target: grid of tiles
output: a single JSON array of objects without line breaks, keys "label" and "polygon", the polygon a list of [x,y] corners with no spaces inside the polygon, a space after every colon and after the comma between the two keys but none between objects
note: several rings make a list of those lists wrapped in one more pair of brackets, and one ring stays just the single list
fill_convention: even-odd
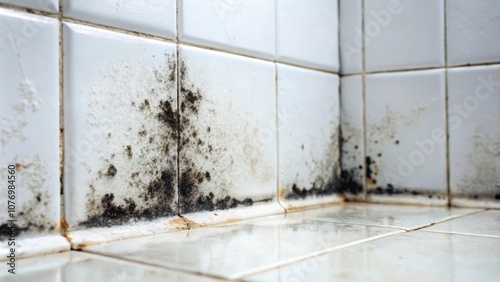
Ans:
[{"label": "grid of tiles", "polygon": [[399,1],[393,0],[340,0],[341,109],[343,141],[342,146],[342,172],[347,198],[387,203],[389,202],[480,207],[500,207],[500,153],[499,149],[500,131],[500,58],[498,20],[500,13],[500,2],[493,0],[468,1],[464,0]]}]

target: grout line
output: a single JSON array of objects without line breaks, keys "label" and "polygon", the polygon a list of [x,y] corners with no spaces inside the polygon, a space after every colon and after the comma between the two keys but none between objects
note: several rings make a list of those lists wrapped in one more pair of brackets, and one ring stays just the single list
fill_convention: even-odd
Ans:
[{"label": "grout line", "polygon": [[362,112],[362,121],[363,155],[362,160],[364,168],[363,173],[363,191],[362,198],[363,196],[363,201],[367,201],[368,182],[367,175],[368,166],[366,161],[367,155],[367,146],[366,123],[366,109],[367,111],[366,102],[366,65],[365,42],[365,0],[362,0],[361,5],[362,5],[361,10],[361,21],[362,53]]},{"label": "grout line", "polygon": [[341,225],[351,225],[375,227],[403,230],[404,231],[409,231],[406,228],[398,226],[383,225],[375,224],[364,223],[348,222],[325,218],[309,217],[305,216],[307,217],[301,217],[301,219],[302,219],[325,222],[334,223]]},{"label": "grout line", "polygon": [[49,12],[32,8],[24,7],[13,4],[4,3],[0,3],[0,8],[8,9],[27,13],[32,14],[44,16],[54,18],[59,18],[61,11],[60,6],[61,8],[61,4],[59,4],[59,12]]},{"label": "grout line", "polygon": [[276,141],[275,139],[276,145],[276,183],[277,201],[279,205],[283,209],[285,214],[288,213],[288,212],[283,203],[282,204],[280,189],[281,189],[280,184],[280,172],[279,143],[279,119],[278,115],[279,109],[279,93],[278,88],[279,90],[278,68],[278,64],[275,63],[275,90],[276,104],[275,108],[276,112],[276,116],[275,127],[276,125],[275,135]]},{"label": "grout line", "polygon": [[476,211],[459,215],[453,215],[437,221],[426,224],[416,227],[406,230],[409,232],[420,230],[438,224],[456,219],[471,215],[483,212],[487,210],[480,210]]},{"label": "grout line", "polygon": [[446,149],[446,181],[447,201],[448,207],[452,207],[450,180],[451,182],[450,173],[450,140],[449,117],[449,99],[448,88],[449,90],[448,81],[448,63],[447,40],[447,0],[445,0],[443,6],[444,4],[444,43],[445,77],[445,107],[444,111],[445,117],[445,121],[446,141],[445,145]]},{"label": "grout line", "polygon": [[429,230],[421,230],[421,232],[432,233],[444,234],[455,235],[460,235],[465,236],[476,237],[489,238],[500,239],[500,236],[490,235],[480,234],[468,233],[458,232],[454,232],[448,231],[450,232],[445,231]]},{"label": "grout line", "polygon": [[[181,81],[180,72],[179,68],[181,68],[181,64],[180,51],[179,44],[176,44],[176,69],[175,67],[176,75],[176,81],[177,87],[176,91],[177,99],[176,97],[177,114],[176,119],[177,117],[177,215],[182,218],[181,213],[181,206],[180,183],[180,158],[181,154],[180,150],[181,138],[181,132],[180,130],[181,126],[180,122],[181,118],[180,113],[180,101]],[[176,41],[178,42],[179,35],[178,30],[179,0],[176,0]]]},{"label": "grout line", "polygon": [[379,235],[367,238],[354,241],[344,244],[312,252],[305,255],[299,256],[284,260],[274,263],[259,267],[243,272],[241,272],[236,275],[229,276],[231,280],[236,280],[241,279],[245,277],[257,274],[281,267],[292,264],[312,258],[330,253],[356,245],[373,241],[387,237],[400,234],[404,234],[406,232],[401,230],[402,231],[397,231]]},{"label": "grout line", "polygon": [[60,184],[60,232],[63,236],[66,232],[68,227],[65,218],[64,187],[64,168],[65,152],[64,115],[64,64],[63,59],[64,52],[63,47],[63,27],[61,19],[62,17],[62,0],[58,0],[58,5],[59,11],[57,15],[59,30],[59,71],[59,130],[60,162],[59,164],[60,170],[59,169]]}]

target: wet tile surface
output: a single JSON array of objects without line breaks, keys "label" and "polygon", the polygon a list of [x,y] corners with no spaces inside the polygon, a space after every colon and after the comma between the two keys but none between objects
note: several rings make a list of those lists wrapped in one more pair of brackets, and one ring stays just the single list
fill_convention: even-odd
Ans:
[{"label": "wet tile surface", "polygon": [[393,205],[365,204],[347,204],[345,205],[333,206],[296,212],[286,214],[290,218],[305,218],[327,220],[335,222],[351,223],[386,226],[407,229],[411,229],[435,222],[444,220],[453,217],[481,211],[481,209],[450,209],[442,207],[423,207],[415,206]]},{"label": "wet tile surface", "polygon": [[495,236],[500,237],[500,210],[488,210],[481,212],[477,213],[463,217],[440,223],[423,230],[429,231],[433,231],[453,233],[458,233],[478,235]]},{"label": "wet tile surface", "polygon": [[497,281],[500,274],[499,266],[500,239],[447,234],[430,233],[417,231],[416,232],[400,234],[357,245],[325,255],[313,258],[250,277],[244,277],[248,281],[389,281]]},{"label": "wet tile surface", "polygon": [[244,221],[227,225],[208,227],[173,233],[115,242],[109,244],[84,248],[85,251],[130,259],[156,265],[229,277],[237,277],[243,273],[314,252],[338,246],[358,240],[399,231],[397,229],[335,223],[305,219],[288,219],[284,216],[274,216],[250,221]]}]

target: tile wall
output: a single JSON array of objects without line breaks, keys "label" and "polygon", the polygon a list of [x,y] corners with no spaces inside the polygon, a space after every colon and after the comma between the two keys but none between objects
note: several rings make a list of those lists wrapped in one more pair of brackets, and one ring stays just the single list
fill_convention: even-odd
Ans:
[{"label": "tile wall", "polygon": [[500,71],[500,50],[498,46],[500,38],[500,2],[493,0],[438,0],[422,1],[400,0],[340,0],[340,37],[342,142],[342,174],[347,198],[386,203],[391,202],[404,203],[482,207],[500,207]]},{"label": "tile wall", "polygon": [[[340,121],[338,33],[338,2],[329,0],[318,0],[313,6],[301,1],[184,0],[90,1],[2,1],[0,5],[0,51],[3,93],[1,142],[2,179],[7,177],[7,165],[14,164],[20,177],[16,237],[20,241],[54,234],[68,248],[67,238],[77,250],[101,242],[274,214],[281,214],[288,210],[340,201]],[[2,225],[1,240],[8,240],[11,233],[7,214],[1,214]],[[0,197],[2,208],[7,199],[4,192]]]}]

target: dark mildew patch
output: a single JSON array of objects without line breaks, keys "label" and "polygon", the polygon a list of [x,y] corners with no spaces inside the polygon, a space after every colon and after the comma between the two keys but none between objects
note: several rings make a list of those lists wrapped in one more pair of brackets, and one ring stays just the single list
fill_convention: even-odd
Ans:
[{"label": "dark mildew patch", "polygon": [[99,129],[104,140],[103,144],[96,149],[100,165],[89,167],[89,177],[85,220],[79,221],[82,226],[108,226],[128,223],[135,220],[147,220],[177,214],[177,140],[178,128],[176,90],[176,59],[174,54],[165,54],[165,62],[160,66],[154,67],[149,64],[130,58],[122,60],[114,64],[112,73],[104,77],[102,81],[94,86],[88,117],[89,124]]},{"label": "dark mildew patch", "polygon": [[360,146],[362,143],[361,129],[357,129],[349,123],[349,119],[353,119],[345,113],[343,113],[343,120],[342,120],[340,145],[341,151],[341,187],[344,194],[358,195],[363,192],[363,176],[364,172],[363,169],[364,165],[363,160],[363,152]]}]

